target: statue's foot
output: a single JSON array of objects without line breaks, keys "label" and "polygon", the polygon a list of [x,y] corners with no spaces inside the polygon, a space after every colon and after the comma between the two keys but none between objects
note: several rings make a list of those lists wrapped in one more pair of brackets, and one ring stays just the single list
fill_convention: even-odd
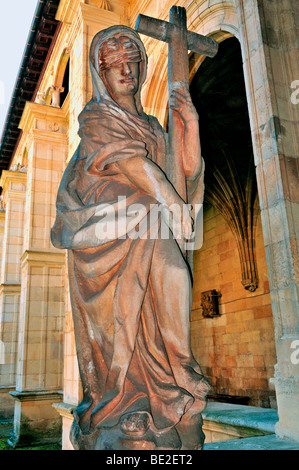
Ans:
[{"label": "statue's foot", "polygon": [[120,428],[123,433],[127,435],[143,436],[149,430],[150,424],[150,416],[147,412],[143,412],[139,411],[141,412],[136,412],[128,413],[122,416],[120,422]]}]

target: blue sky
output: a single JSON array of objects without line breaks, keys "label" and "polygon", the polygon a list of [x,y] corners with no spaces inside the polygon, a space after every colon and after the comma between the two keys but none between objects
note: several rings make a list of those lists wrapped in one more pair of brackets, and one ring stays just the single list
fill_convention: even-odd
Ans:
[{"label": "blue sky", "polygon": [[0,138],[1,138],[6,117],[11,98],[26,44],[34,14],[38,0],[0,0]]}]

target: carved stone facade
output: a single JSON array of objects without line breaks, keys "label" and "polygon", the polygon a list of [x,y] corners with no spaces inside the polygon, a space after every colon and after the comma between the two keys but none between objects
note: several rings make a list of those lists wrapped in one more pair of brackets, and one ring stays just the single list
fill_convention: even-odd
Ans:
[{"label": "carved stone facade", "polygon": [[[276,430],[278,436],[299,440],[299,365],[291,361],[292,345],[299,340],[298,297],[298,142],[299,105],[291,103],[292,84],[299,76],[297,36],[299,11],[295,0],[278,2],[246,0],[199,0],[177,2],[186,8],[188,29],[214,38],[226,52],[212,60],[190,54],[190,81],[194,101],[198,100],[198,109],[205,112],[211,104],[217,113],[206,116],[215,144],[209,155],[202,154],[207,164],[206,195],[203,220],[203,246],[194,255],[194,296],[191,323],[193,352],[212,383],[214,395],[244,396],[254,406],[275,407],[277,401],[279,420]],[[35,92],[43,101],[22,103],[22,119],[17,123],[23,132],[13,143],[13,158],[1,178],[4,209],[0,209],[1,273],[0,298],[0,339],[3,345],[0,353],[0,413],[2,417],[14,416],[14,445],[34,436],[37,441],[42,440],[41,431],[47,426],[49,439],[56,437],[62,419],[63,449],[70,449],[69,434],[73,409],[80,401],[82,392],[78,372],[68,287],[65,255],[50,244],[49,231],[54,221],[56,192],[65,166],[79,143],[77,116],[91,96],[92,88],[88,67],[88,51],[92,38],[99,30],[115,24],[124,24],[133,27],[139,13],[167,20],[169,9],[175,2],[168,0],[133,1],[121,0],[97,1],[61,0],[55,13],[59,25]],[[166,130],[168,121],[167,60],[167,45],[148,37],[143,37],[149,59],[148,74],[142,97],[145,111],[157,117]],[[202,317],[201,293],[213,289],[219,294],[219,314],[216,318]],[[240,123],[242,138],[233,140],[233,132],[217,133],[222,124],[236,126],[238,112],[244,109],[248,112],[247,124]],[[69,93],[57,106],[51,106],[50,87],[65,88],[63,79],[69,66]],[[216,97],[222,82],[226,84],[225,103]],[[27,168],[27,172],[11,171],[18,164]],[[209,153],[205,135],[201,135],[203,147]],[[229,91],[225,69],[232,78]]]}]

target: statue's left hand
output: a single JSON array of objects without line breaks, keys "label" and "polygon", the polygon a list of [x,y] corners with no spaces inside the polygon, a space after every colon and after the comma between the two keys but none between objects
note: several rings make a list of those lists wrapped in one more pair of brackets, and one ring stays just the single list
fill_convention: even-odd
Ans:
[{"label": "statue's left hand", "polygon": [[192,102],[191,97],[189,91],[183,88],[173,90],[170,94],[169,107],[174,111],[178,112],[182,120],[185,124],[190,121],[198,120],[198,115],[196,110]]}]

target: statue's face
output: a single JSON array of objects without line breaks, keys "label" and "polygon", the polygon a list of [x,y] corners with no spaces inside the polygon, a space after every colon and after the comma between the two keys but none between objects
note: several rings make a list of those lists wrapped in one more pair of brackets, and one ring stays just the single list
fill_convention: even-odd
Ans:
[{"label": "statue's face", "polygon": [[104,72],[103,76],[105,84],[108,90],[112,97],[135,95],[138,90],[139,84],[139,63],[133,62],[124,62],[120,64],[109,68]]},{"label": "statue's face", "polygon": [[138,90],[139,84],[139,64],[141,61],[141,56],[140,51],[135,42],[125,35],[116,35],[116,36],[108,39],[102,44],[99,55],[100,73],[102,79],[111,96],[114,98],[121,96],[135,95]]}]

